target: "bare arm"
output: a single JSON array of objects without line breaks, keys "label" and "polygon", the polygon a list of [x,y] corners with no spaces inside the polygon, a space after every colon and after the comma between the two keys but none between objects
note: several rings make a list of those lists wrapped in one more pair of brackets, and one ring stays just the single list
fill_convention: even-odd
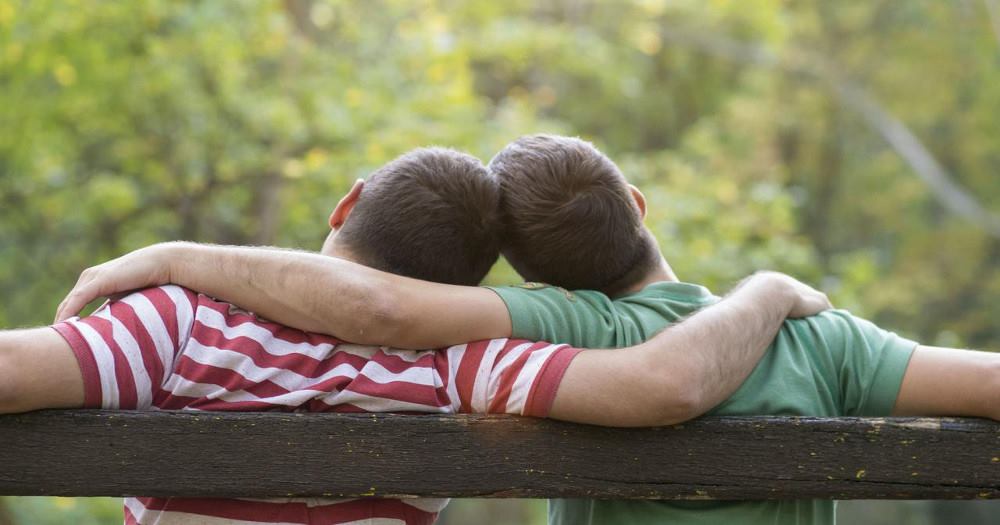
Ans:
[{"label": "bare arm", "polygon": [[0,331],[0,413],[22,412],[44,408],[74,408],[82,406],[84,401],[83,376],[68,343],[52,328],[39,328],[28,330]]},{"label": "bare arm", "polygon": [[648,426],[674,424],[703,414],[736,391],[753,369],[771,343],[786,318],[812,315],[830,307],[826,296],[786,276],[770,273],[754,275],[722,301],[665,330],[641,345],[615,350],[587,350],[577,356],[566,371],[550,412],[550,418],[610,426]]},{"label": "bare arm", "polygon": [[1000,353],[918,346],[910,359],[892,415],[909,416],[934,416],[943,415],[988,417],[1000,421]]},{"label": "bare arm", "polygon": [[96,298],[145,287],[174,283],[243,307],[273,321],[306,331],[329,334],[359,344],[389,345],[400,348],[434,348],[476,340],[510,336],[511,322],[505,303],[490,289],[433,283],[387,273],[345,260],[307,252],[277,249],[203,245],[188,243],[165,243],[136,251],[85,271],[57,313],[57,322],[75,314]]}]

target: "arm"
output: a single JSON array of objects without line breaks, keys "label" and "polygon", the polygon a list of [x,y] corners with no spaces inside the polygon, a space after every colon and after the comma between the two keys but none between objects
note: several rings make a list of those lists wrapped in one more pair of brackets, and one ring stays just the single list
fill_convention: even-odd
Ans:
[{"label": "arm", "polygon": [[[165,390],[168,378],[177,379],[176,368],[178,357],[189,341],[194,327],[197,297],[194,293],[175,286],[164,286],[139,291],[109,303],[85,318],[76,318],[45,328],[0,333],[0,413],[19,412],[48,408],[93,408],[141,410],[152,408],[157,401],[171,401],[171,392]],[[199,385],[202,391],[211,380]]]},{"label": "arm", "polygon": [[667,329],[643,344],[616,350],[590,350],[581,352],[569,365],[556,394],[549,416],[557,419],[610,426],[648,426],[673,424],[701,415],[731,395],[748,376],[771,343],[786,317],[809,316],[830,307],[825,295],[781,274],[765,273],[754,275],[722,301],[699,312],[683,322]]},{"label": "arm", "polygon": [[57,312],[57,322],[75,314],[93,299],[134,289],[171,283],[180,285],[241,306],[273,321],[306,331],[328,334],[359,344],[389,345],[401,348],[435,348],[474,340],[507,337],[512,329],[505,303],[490,289],[432,283],[387,273],[345,260],[312,253],[277,249],[202,245],[190,243],[166,243],[139,250],[85,271]]},{"label": "arm", "polygon": [[934,416],[943,415],[988,417],[1000,421],[1000,354],[996,353],[923,346],[918,346],[911,357],[892,414],[902,416]]},{"label": "arm", "polygon": [[44,408],[80,408],[84,401],[84,390],[82,373],[68,344],[56,331],[49,328],[0,332],[0,413],[22,412]]}]

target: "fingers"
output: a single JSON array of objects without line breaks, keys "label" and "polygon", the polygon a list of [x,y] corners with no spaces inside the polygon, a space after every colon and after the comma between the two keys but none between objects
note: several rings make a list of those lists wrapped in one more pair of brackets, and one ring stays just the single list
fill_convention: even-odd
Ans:
[{"label": "fingers", "polygon": [[835,308],[834,307],[827,295],[823,292],[816,290],[812,290],[815,295],[816,306],[818,311],[816,313],[828,310]]},{"label": "fingers", "polygon": [[89,303],[97,297],[93,283],[98,272],[96,268],[88,268],[82,272],[77,282],[60,304],[56,311],[55,322],[58,323],[76,315]]},{"label": "fingers", "polygon": [[788,316],[792,318],[799,318],[813,316],[830,309],[834,308],[826,294],[788,275],[771,272],[764,272],[765,275],[776,279],[790,290],[791,294],[790,298],[792,303]]},{"label": "fingers", "polygon": [[86,305],[98,298],[135,289],[169,283],[169,258],[165,261],[156,255],[162,250],[147,247],[87,269],[82,272],[76,284],[59,306],[56,312],[55,322],[60,322],[80,313]]},{"label": "fingers", "polygon": [[833,305],[825,294],[811,289],[808,289],[801,292],[795,305],[789,314],[789,317],[796,318],[808,317],[833,308]]},{"label": "fingers", "polygon": [[94,295],[90,286],[85,285],[74,288],[67,296],[60,305],[56,312],[55,322],[61,322],[77,314],[88,304],[98,296]]}]

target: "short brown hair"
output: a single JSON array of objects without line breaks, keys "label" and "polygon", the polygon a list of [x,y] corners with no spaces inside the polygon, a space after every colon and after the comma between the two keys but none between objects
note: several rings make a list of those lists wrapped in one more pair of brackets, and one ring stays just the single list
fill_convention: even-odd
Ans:
[{"label": "short brown hair", "polygon": [[595,289],[610,295],[618,294],[641,280],[656,262],[657,250],[651,235],[642,225],[641,213],[631,194],[626,180],[616,165],[591,144],[577,138],[543,135],[524,136],[508,145],[490,161],[489,168],[499,181],[501,192],[500,213],[503,224],[502,252],[516,270],[527,280],[543,282],[569,289]]},{"label": "short brown hair", "polygon": [[434,147],[413,150],[381,167],[368,178],[360,197],[338,234],[338,239],[366,264],[375,268],[400,275],[449,284],[476,285],[483,279],[499,255],[498,185],[478,158],[450,149]]}]

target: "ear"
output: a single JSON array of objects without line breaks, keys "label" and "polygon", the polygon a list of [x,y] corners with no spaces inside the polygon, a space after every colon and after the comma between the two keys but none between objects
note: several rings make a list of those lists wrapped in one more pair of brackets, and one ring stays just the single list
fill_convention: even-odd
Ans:
[{"label": "ear", "polygon": [[640,190],[635,186],[629,183],[629,188],[633,198],[639,208],[642,220],[646,218],[647,210],[646,200],[644,196]]},{"label": "ear", "polygon": [[329,217],[329,224],[331,228],[335,230],[341,227],[344,223],[361,195],[364,185],[364,180],[358,178],[351,189],[339,202]]}]

